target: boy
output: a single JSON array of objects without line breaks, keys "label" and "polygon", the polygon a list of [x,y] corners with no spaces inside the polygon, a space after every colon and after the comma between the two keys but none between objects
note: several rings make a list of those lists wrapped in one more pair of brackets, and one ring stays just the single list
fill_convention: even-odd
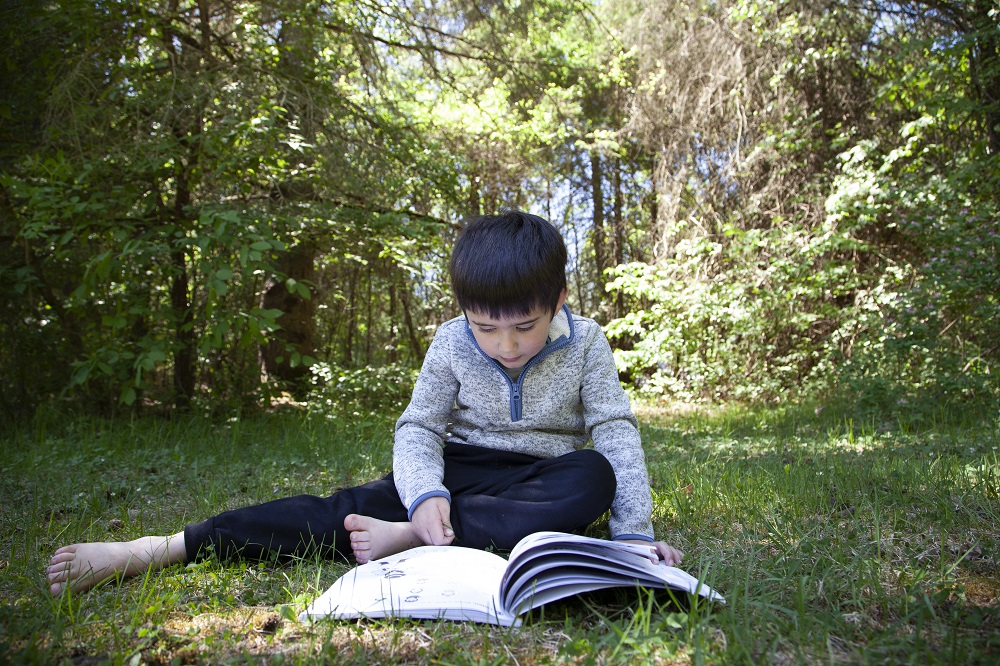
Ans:
[{"label": "boy", "polygon": [[[46,571],[52,594],[84,590],[116,574],[127,576],[215,553],[219,557],[299,556],[314,552],[366,562],[424,544],[509,549],[523,536],[540,530],[579,532],[609,509],[611,538],[648,544],[652,560],[677,565],[684,554],[652,536],[650,487],[636,422],[619,382],[608,342],[595,321],[572,315],[566,305],[566,248],[557,230],[541,218],[519,211],[471,221],[457,240],[450,263],[452,288],[464,315],[442,324],[429,347],[409,404],[396,425],[392,473],[382,479],[323,498],[301,495],[220,514],[171,536],[142,537],[131,542],[83,543],[57,549]],[[594,449],[581,448],[592,440]]]}]

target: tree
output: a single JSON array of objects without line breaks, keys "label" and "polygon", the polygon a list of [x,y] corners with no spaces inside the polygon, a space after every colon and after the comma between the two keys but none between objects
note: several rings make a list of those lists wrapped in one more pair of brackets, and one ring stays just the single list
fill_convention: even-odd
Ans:
[{"label": "tree", "polygon": [[[3,179],[5,209],[4,300],[15,308],[18,346],[28,346],[39,327],[60,344],[37,346],[47,368],[72,368],[69,377],[55,372],[32,392],[35,397],[69,388],[105,406],[167,400],[184,409],[194,401],[254,403],[264,398],[260,362],[273,383],[297,379],[313,355],[352,366],[398,358],[412,363],[421,352],[427,324],[452,307],[432,291],[444,259],[440,250],[455,228],[454,220],[476,196],[487,207],[524,202],[526,171],[508,173],[493,161],[522,158],[523,142],[495,142],[496,154],[454,150],[459,135],[434,116],[429,91],[446,89],[468,62],[516,82],[521,66],[504,51],[506,27],[527,25],[536,4],[516,8],[343,2],[234,5],[206,0],[18,6],[9,30],[40,44],[64,26],[50,49],[8,56],[10,77],[19,87],[3,129],[8,135],[28,126],[36,140],[17,141],[5,155]],[[400,335],[395,316],[401,316],[406,334]]]},{"label": "tree", "polygon": [[[285,311],[256,304],[268,275],[299,299],[310,297],[308,282],[280,273],[286,248],[310,247],[310,241],[346,238],[336,230],[345,213],[364,219],[403,220],[383,213],[406,208],[408,194],[422,190],[412,176],[441,177],[442,170],[417,160],[395,178],[384,177],[422,151],[405,122],[392,122],[389,104],[372,109],[362,103],[369,79],[357,47],[372,5],[346,17],[359,22],[349,34],[318,29],[290,35],[292,25],[316,25],[316,16],[295,3],[263,7],[171,2],[81,3],[62,8],[44,7],[17,16],[38,32],[54,12],[74,11],[62,53],[45,52],[46,77],[20,77],[39,88],[23,95],[46,107],[37,145],[22,141],[3,167],[11,241],[23,249],[5,256],[5,272],[14,275],[7,297],[24,312],[28,330],[45,322],[53,336],[64,339],[62,364],[74,368],[69,384],[112,402],[133,403],[141,393],[155,388],[164,369],[172,374],[172,401],[185,409],[202,388],[226,392],[236,401],[260,399],[256,347],[281,327]],[[319,9],[328,21],[348,8],[335,3]],[[306,361],[304,351],[291,348],[286,356]],[[61,380],[56,376],[46,390],[59,389]]]},{"label": "tree", "polygon": [[[611,335],[640,340],[634,348],[620,352],[621,360],[652,392],[694,397],[777,397],[791,388],[850,386],[855,395],[898,395],[913,390],[959,395],[977,385],[969,370],[987,371],[994,346],[983,322],[996,321],[996,299],[986,285],[997,277],[994,237],[997,169],[992,155],[987,84],[996,30],[982,34],[984,7],[933,3],[887,4],[833,1],[822,3],[716,3],[704,9],[664,1],[637,11],[636,55],[642,77],[636,91],[631,129],[658,154],[659,217],[655,264],[619,267],[614,287],[637,299],[638,308],[612,325]],[[929,258],[955,254],[947,264]]]}]

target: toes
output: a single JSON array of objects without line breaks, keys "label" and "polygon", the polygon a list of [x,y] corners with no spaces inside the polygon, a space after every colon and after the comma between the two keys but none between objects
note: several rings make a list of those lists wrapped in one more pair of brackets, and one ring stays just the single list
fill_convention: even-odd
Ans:
[{"label": "toes", "polygon": [[71,567],[69,563],[59,563],[61,564],[51,565],[46,568],[46,573],[50,580],[65,579],[69,574]]},{"label": "toes", "polygon": [[50,560],[50,565],[57,565],[71,561],[75,556],[75,551],[70,551],[63,548],[57,550]]}]

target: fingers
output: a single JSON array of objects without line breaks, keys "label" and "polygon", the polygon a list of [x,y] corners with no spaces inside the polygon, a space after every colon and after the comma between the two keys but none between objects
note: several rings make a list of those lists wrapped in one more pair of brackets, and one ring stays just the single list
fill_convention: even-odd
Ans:
[{"label": "fingers", "polygon": [[419,538],[427,545],[449,545],[454,539],[454,531],[450,522],[450,502],[444,498],[433,497],[426,500],[418,506],[414,513],[412,521]]},{"label": "fingers", "polygon": [[438,521],[431,520],[419,526],[419,536],[427,545],[441,545],[444,538],[443,525]]},{"label": "fingers", "polygon": [[684,553],[678,549],[658,541],[655,545],[654,552],[656,552],[658,559],[662,559],[663,563],[669,566],[675,566],[679,564],[683,558]]},{"label": "fingers", "polygon": [[449,523],[441,521],[435,521],[426,526],[424,532],[421,536],[422,540],[429,545],[450,545],[454,538],[454,533]]}]

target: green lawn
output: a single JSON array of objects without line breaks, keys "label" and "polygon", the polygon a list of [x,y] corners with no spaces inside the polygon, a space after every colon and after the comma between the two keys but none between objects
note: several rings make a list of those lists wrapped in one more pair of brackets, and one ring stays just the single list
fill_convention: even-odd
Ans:
[{"label": "green lawn", "polygon": [[[937,414],[852,419],[843,413],[802,409],[639,410],[653,483],[659,535],[686,551],[685,566],[726,596],[728,605],[684,610],[634,592],[571,599],[536,611],[520,630],[440,622],[298,622],[293,618],[303,605],[347,569],[345,564],[310,560],[290,564],[205,562],[100,587],[85,594],[52,599],[46,591],[41,571],[56,546],[83,540],[127,540],[147,533],[164,534],[224,509],[300,492],[323,494],[380,476],[390,465],[392,419],[332,418],[292,411],[225,421],[198,419],[98,420],[51,414],[0,438],[0,663],[196,663],[200,662],[520,664],[687,663],[998,663],[1000,654],[1000,413],[952,407]],[[606,537],[605,525],[595,525],[592,534]]]}]

